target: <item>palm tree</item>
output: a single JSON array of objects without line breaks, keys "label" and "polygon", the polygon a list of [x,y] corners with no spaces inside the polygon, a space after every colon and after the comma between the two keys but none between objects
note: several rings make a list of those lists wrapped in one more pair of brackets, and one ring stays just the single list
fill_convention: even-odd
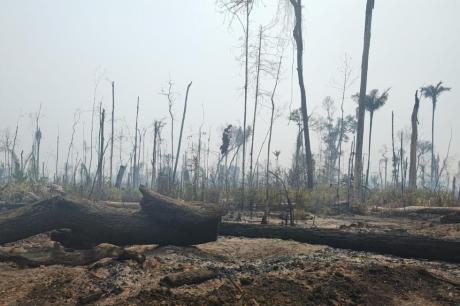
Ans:
[{"label": "palm tree", "polygon": [[388,89],[380,95],[377,89],[372,89],[368,95],[366,95],[365,102],[365,109],[369,112],[370,116],[369,134],[368,153],[368,162],[366,172],[366,178],[365,185],[367,188],[368,184],[369,174],[371,155],[371,148],[372,134],[373,120],[374,112],[381,108],[385,104],[388,99],[388,94],[390,89]]},{"label": "palm tree", "polygon": [[436,105],[439,97],[442,92],[451,90],[451,88],[442,86],[443,81],[441,81],[436,85],[429,85],[421,88],[421,92],[424,97],[427,98],[431,99],[432,103],[432,139],[431,154],[432,152],[431,161],[431,184],[430,182],[431,189],[433,189],[434,165],[434,159],[435,161],[434,152],[434,121]]},{"label": "palm tree", "polygon": [[[365,110],[369,112],[370,116],[369,134],[368,149],[368,160],[366,172],[365,186],[367,187],[368,185],[369,171],[370,167],[371,147],[372,135],[373,119],[374,113],[384,105],[388,99],[390,89],[388,89],[379,95],[379,89],[372,89],[365,97],[364,102]],[[355,94],[353,97],[355,101],[359,101],[359,94]]]}]

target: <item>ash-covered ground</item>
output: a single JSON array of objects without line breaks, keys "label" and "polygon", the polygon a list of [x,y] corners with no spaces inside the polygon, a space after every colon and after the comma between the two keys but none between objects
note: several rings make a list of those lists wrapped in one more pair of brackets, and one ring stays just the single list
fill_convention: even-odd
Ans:
[{"label": "ash-covered ground", "polygon": [[[106,258],[88,266],[66,267],[58,265],[34,268],[20,267],[12,263],[0,263],[0,305],[234,305],[460,305],[460,265],[400,258],[274,239],[254,239],[219,237],[218,241],[193,247],[157,246],[132,246],[128,249],[144,254],[147,260],[142,264],[129,260],[121,261]],[[417,234],[456,239],[460,231],[457,225],[440,225],[428,220],[414,221],[366,217],[358,219],[316,219],[316,226],[340,227],[344,230],[370,231],[389,230],[399,230]],[[210,274],[208,279],[199,283],[171,286],[164,281],[166,276],[177,275],[187,271],[191,273],[205,271]],[[39,235],[12,245],[18,248],[29,249],[42,247],[51,243],[45,235]]]}]

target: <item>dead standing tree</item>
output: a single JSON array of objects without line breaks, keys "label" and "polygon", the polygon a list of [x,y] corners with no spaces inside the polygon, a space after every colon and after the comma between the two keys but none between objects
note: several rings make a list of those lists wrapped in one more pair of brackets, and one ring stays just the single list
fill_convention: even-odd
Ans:
[{"label": "dead standing tree", "polygon": [[282,61],[282,56],[280,56],[275,82],[271,97],[271,113],[269,131],[267,150],[266,176],[266,206],[264,215],[262,223],[267,223],[269,214],[269,183],[270,163],[271,145],[273,125],[274,121],[275,101],[274,99],[278,85]]},{"label": "dead standing tree", "polygon": [[350,66],[350,58],[345,54],[343,65],[341,72],[343,75],[343,82],[340,87],[341,93],[341,108],[340,129],[340,133],[339,140],[337,146],[338,156],[337,179],[336,197],[337,203],[340,199],[340,193],[339,195],[341,180],[341,169],[342,149],[342,145],[345,131],[344,126],[344,105],[346,93],[349,88],[354,82],[355,79],[352,79],[352,70]]},{"label": "dead standing tree", "polygon": [[[192,82],[190,82],[187,87],[186,91],[186,95],[184,104],[184,108],[182,118],[181,126],[178,144],[177,152],[176,157],[178,157],[180,153],[180,151],[182,140],[183,130],[185,119],[187,108],[188,97],[190,88],[192,84]],[[178,158],[176,158],[174,166],[173,174],[172,179],[172,184],[174,187],[178,162]]]},{"label": "dead standing tree", "polygon": [[153,148],[151,164],[152,164],[151,189],[152,188],[153,189],[155,185],[156,181],[156,177],[157,169],[156,164],[157,166],[157,158],[158,144],[161,132],[161,128],[166,124],[161,120],[155,120],[154,123],[154,135]]},{"label": "dead standing tree", "polygon": [[[244,37],[245,45],[244,43],[245,65],[244,90],[243,133],[243,139],[247,139],[246,135],[247,133],[247,103],[248,97],[249,53],[249,31],[250,15],[252,11],[254,3],[254,0],[220,0],[219,2],[221,7],[232,16],[232,21],[235,17],[239,22],[244,32]],[[241,174],[242,178],[241,185],[242,194],[240,208],[239,206],[240,213],[245,207],[246,196],[245,191],[245,180],[246,172],[245,174],[246,158],[246,141],[243,141],[242,148],[243,149],[242,156],[242,169]],[[245,16],[241,16],[240,18],[240,14]],[[244,18],[244,21],[241,19]]]},{"label": "dead standing tree", "polygon": [[114,124],[115,104],[115,83],[113,82],[111,82],[112,90],[112,107],[111,126],[111,137],[110,156],[110,168],[109,172],[110,182],[110,186],[112,186],[113,172],[113,158],[114,138]]},{"label": "dead standing tree", "polygon": [[302,0],[290,0],[291,3],[294,9],[295,17],[295,24],[293,32],[293,36],[296,43],[297,49],[297,67],[298,79],[301,97],[301,108],[303,127],[305,151],[305,155],[307,171],[307,188],[312,189],[314,185],[313,176],[313,161],[310,142],[309,127],[309,119],[307,109],[306,93],[305,89],[303,73],[303,46],[302,23]]},{"label": "dead standing tree", "polygon": [[[171,130],[170,128],[171,133],[170,137],[171,141],[171,157],[170,161],[171,163],[169,168],[172,169],[172,167],[174,160],[174,117],[173,110],[172,110],[175,98],[175,94],[173,91],[173,86],[174,84],[170,79],[168,83],[168,88],[167,90],[163,89],[161,90],[160,94],[166,97],[168,101],[168,111],[170,116],[171,126]],[[171,184],[171,173],[169,173],[169,181]]]},{"label": "dead standing tree", "polygon": [[394,138],[394,113],[392,110],[392,117],[391,121],[392,127],[391,129],[392,133],[392,161],[393,169],[392,174],[393,172],[393,179],[394,187],[396,190],[398,183],[399,179],[398,178],[397,163],[398,165],[398,158],[396,154]]},{"label": "dead standing tree", "polygon": [[136,116],[135,129],[135,136],[134,149],[133,166],[132,170],[133,180],[133,186],[135,189],[138,185],[138,177],[139,171],[137,162],[138,154],[137,149],[138,151],[138,124],[139,104],[139,97],[138,95],[137,102]]},{"label": "dead standing tree", "polygon": [[80,112],[78,111],[76,111],[74,115],[74,120],[72,128],[72,132],[70,141],[67,152],[67,156],[65,164],[64,175],[64,179],[63,181],[64,185],[67,185],[68,181],[68,173],[70,154],[73,147],[74,138],[76,130],[76,127],[80,119]]},{"label": "dead standing tree", "polygon": [[101,109],[100,112],[100,117],[99,138],[99,152],[97,170],[96,174],[97,180],[97,185],[98,193],[102,192],[103,186],[103,173],[102,169],[104,153],[104,135],[105,113],[105,109]]},{"label": "dead standing tree", "polygon": [[409,178],[409,187],[412,191],[416,189],[417,167],[417,153],[418,131],[418,115],[420,100],[418,94],[418,89],[415,93],[415,101],[411,118],[411,123],[412,131],[411,135],[410,154]]},{"label": "dead standing tree", "polygon": [[256,69],[256,83],[255,94],[254,109],[252,125],[251,142],[250,153],[249,176],[249,187],[251,195],[250,194],[250,198],[251,205],[253,201],[252,196],[253,181],[254,177],[253,168],[253,161],[254,145],[255,133],[256,123],[257,111],[259,96],[259,91],[261,63],[262,40],[263,30],[261,25],[259,29],[258,46],[257,50]]},{"label": "dead standing tree", "polygon": [[365,19],[364,42],[362,58],[361,75],[359,99],[357,131],[356,143],[354,173],[353,194],[352,201],[354,206],[361,201],[361,189],[362,183],[363,161],[362,159],[364,131],[366,93],[367,87],[367,79],[369,54],[371,35],[372,15],[374,7],[374,0],[367,0]]}]

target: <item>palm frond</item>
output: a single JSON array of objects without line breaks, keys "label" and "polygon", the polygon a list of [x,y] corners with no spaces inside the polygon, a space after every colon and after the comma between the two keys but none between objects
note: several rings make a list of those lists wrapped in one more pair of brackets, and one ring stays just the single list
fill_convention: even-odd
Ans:
[{"label": "palm frond", "polygon": [[433,102],[435,102],[441,93],[446,91],[450,91],[452,89],[449,87],[442,86],[443,82],[441,81],[434,86],[435,85],[430,85],[422,87],[420,88],[422,96],[426,98],[430,98]]}]

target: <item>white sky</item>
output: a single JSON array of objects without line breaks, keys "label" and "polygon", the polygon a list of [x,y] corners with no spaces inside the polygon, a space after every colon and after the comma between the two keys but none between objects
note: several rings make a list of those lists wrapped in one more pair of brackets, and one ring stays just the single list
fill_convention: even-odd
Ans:
[{"label": "white sky", "polygon": [[[175,90],[180,93],[175,104],[178,131],[186,85],[193,80],[184,135],[196,134],[204,112],[205,130],[211,130],[214,141],[213,148],[216,152],[220,146],[221,128],[226,124],[242,124],[242,102],[243,69],[238,60],[241,31],[237,23],[230,28],[223,14],[219,13],[214,0],[136,1],[115,1],[1,0],[0,8],[0,131],[8,128],[13,132],[18,121],[20,128],[20,145],[28,153],[33,128],[28,114],[37,111],[41,102],[44,115],[41,122],[44,154],[51,170],[58,126],[61,134],[61,157],[70,139],[73,116],[76,109],[85,110],[82,119],[88,137],[95,79],[105,70],[104,78],[97,91],[98,100],[102,99],[105,108],[110,111],[110,79],[116,82],[116,115],[118,127],[127,124],[134,130],[136,96],[141,98],[140,126],[150,126],[154,119],[167,118],[167,101],[159,93],[170,78],[175,81]],[[368,88],[391,89],[389,103],[374,116],[373,169],[377,169],[381,146],[391,144],[391,110],[395,111],[396,130],[409,127],[414,91],[421,86],[442,80],[454,90],[441,96],[437,110],[435,147],[444,157],[452,130],[452,167],[460,157],[459,111],[460,91],[460,0],[376,0],[373,23],[368,82]],[[359,76],[362,48],[365,0],[304,0],[305,75],[309,110],[320,115],[323,97],[330,95],[339,103],[340,93],[330,85],[332,79],[341,80],[338,71],[345,52],[351,56],[355,74]],[[296,128],[286,120],[288,110],[284,108],[282,117],[276,122],[272,150],[281,150],[281,163],[287,165],[294,147]],[[278,106],[287,108],[290,100],[292,49],[285,50],[281,83],[277,97]],[[251,28],[251,41],[255,42],[257,27],[270,20],[278,2],[265,0],[255,8]],[[431,104],[423,99],[420,111],[420,138],[429,140],[430,136]],[[262,107],[258,117],[257,151],[266,132],[269,110]],[[83,128],[81,123],[77,130],[76,144],[80,149]],[[294,108],[299,106],[297,82],[294,78]],[[349,97],[346,102],[346,111],[351,114],[356,106]],[[248,119],[252,117],[253,95],[251,90]],[[318,137],[313,135],[314,154],[318,152]],[[350,91],[348,97],[358,90],[359,78]],[[269,90],[272,82],[266,76],[262,81]],[[163,135],[168,136],[169,123]],[[290,30],[284,34],[290,38]]]}]

